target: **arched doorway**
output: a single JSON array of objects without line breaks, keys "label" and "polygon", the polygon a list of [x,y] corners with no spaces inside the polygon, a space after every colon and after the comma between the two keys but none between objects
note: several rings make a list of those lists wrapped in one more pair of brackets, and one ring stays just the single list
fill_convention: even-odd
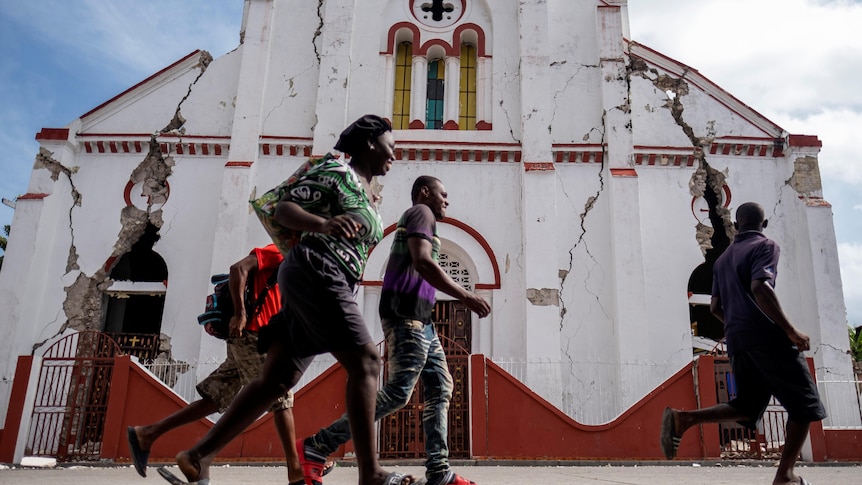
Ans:
[{"label": "arched doorway", "polygon": [[[470,458],[470,409],[468,363],[472,348],[472,336],[471,313],[464,304],[457,301],[438,299],[433,309],[432,318],[445,353],[450,373],[453,379],[453,393],[450,403],[448,421],[449,458]],[[380,457],[387,459],[423,458],[425,454],[425,442],[422,426],[422,413],[424,406],[423,390],[421,380],[416,386],[407,405],[400,410],[382,419],[380,425]],[[450,277],[468,290],[473,291],[472,279],[469,270],[453,255],[440,251],[439,264]],[[388,369],[384,368],[384,382],[388,375]]]},{"label": "arched doorway", "polygon": [[144,232],[127,253],[123,254],[112,267],[110,276],[114,283],[105,291],[103,299],[103,331],[113,337],[125,353],[144,359],[153,359],[158,355],[161,324],[167,286],[168,274],[167,267],[162,257],[152,249],[159,239],[158,228],[149,223]]}]

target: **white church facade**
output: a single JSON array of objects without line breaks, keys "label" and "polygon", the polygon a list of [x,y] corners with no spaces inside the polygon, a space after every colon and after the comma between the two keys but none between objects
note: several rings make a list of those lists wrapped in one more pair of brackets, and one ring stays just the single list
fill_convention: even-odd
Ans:
[{"label": "white church facade", "polygon": [[[757,201],[767,209],[768,235],[783,247],[777,290],[787,315],[810,337],[818,379],[852,380],[846,320],[831,209],[820,188],[817,136],[790,134],[692,69],[630,39],[626,0],[246,0],[239,47],[217,59],[197,50],[61,128],[44,128],[27,193],[18,198],[0,284],[0,380],[0,423],[5,415],[18,355],[38,355],[63,336],[83,329],[146,336],[174,361],[195,362],[223,358],[225,344],[204,334],[195,321],[211,288],[208,279],[268,240],[247,201],[288,177],[307,157],[330,152],[340,131],[358,116],[372,112],[393,121],[398,159],[389,174],[376,180],[383,190],[380,214],[389,227],[410,204],[409,188],[416,177],[425,174],[441,178],[449,193],[449,218],[438,225],[446,271],[490,301],[493,313],[485,320],[461,313],[452,323],[456,342],[493,360],[522,366],[521,382],[581,423],[608,422],[693,360],[693,349],[717,345],[723,331],[706,312],[712,264],[732,238],[732,212],[744,201]],[[358,298],[373,335],[383,340],[376,310],[391,234],[371,254]],[[860,425],[850,412],[835,425]]]}]

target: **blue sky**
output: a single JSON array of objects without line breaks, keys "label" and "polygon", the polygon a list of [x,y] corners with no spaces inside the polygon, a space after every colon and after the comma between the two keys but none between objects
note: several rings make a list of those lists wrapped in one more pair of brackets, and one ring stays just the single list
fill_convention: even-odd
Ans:
[{"label": "blue sky", "polygon": [[[862,161],[853,143],[862,124],[862,91],[857,77],[862,73],[862,50],[857,31],[862,22],[862,0],[629,0],[629,16],[632,39],[690,66],[791,133],[817,135],[825,143],[819,157],[826,201],[832,202],[849,322],[862,326],[862,208]],[[39,148],[33,137],[42,127],[60,127],[196,49],[207,50],[216,58],[238,46],[243,0],[12,0],[0,2],[0,43],[4,48],[0,71],[0,196],[11,200],[26,192],[32,162]],[[0,204],[0,226],[11,223],[13,210]]]}]

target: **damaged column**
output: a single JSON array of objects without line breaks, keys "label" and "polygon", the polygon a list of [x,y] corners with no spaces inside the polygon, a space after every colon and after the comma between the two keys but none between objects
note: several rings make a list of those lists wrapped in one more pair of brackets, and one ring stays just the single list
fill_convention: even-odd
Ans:
[{"label": "damaged column", "polygon": [[606,188],[610,210],[610,238],[613,262],[613,312],[617,350],[615,356],[609,356],[610,362],[619,362],[619,402],[624,410],[655,385],[644,378],[639,366],[631,365],[655,361],[657,356],[669,354],[672,349],[655,349],[652,344],[662,340],[661,329],[651,324],[646,306],[645,290],[646,280],[643,257],[640,207],[641,203],[638,175],[634,167],[632,123],[626,66],[623,47],[621,9],[616,6],[600,6],[597,13],[600,63],[602,74],[601,92],[604,120],[605,161],[610,173]]},{"label": "damaged column", "polygon": [[[231,128],[230,148],[222,179],[212,260],[211,274],[223,273],[228,266],[248,253],[251,248],[247,239],[249,225],[252,221],[248,201],[254,192],[252,185],[254,165],[259,155],[259,141],[261,133],[264,78],[270,58],[270,38],[274,9],[272,0],[248,3],[244,27],[244,37],[235,104],[235,110]],[[204,359],[224,352],[224,345],[215,339],[203,339],[200,358]]]},{"label": "damaged column", "polygon": [[[525,357],[530,362],[544,362],[555,363],[560,361],[560,309],[556,233],[558,225],[556,203],[556,189],[557,179],[552,161],[549,113],[553,113],[547,71],[549,64],[548,14],[546,2],[541,0],[520,1],[519,16],[521,67],[522,125],[522,154],[523,168],[521,184],[524,228],[524,275],[526,286],[526,298]],[[529,386],[548,401],[559,406],[562,400],[558,367],[532,365],[527,368]]]},{"label": "damaged column", "polygon": [[[816,136],[789,135],[787,159],[793,168],[793,173],[787,183],[795,192],[800,203],[786,204],[797,208],[795,219],[800,223],[790,225],[788,235],[797,243],[791,246],[797,254],[788,254],[797,268],[798,277],[811,281],[801,287],[809,290],[800,296],[798,315],[791,316],[793,323],[811,337],[811,352],[806,353],[813,358],[823,400],[828,400],[829,417],[823,424],[831,426],[860,426],[856,380],[849,354],[848,328],[831,205],[823,198],[818,159],[818,155],[822,144]],[[822,381],[842,381],[828,383]]]},{"label": "damaged column", "polygon": [[[26,194],[17,197],[10,236],[0,277],[0,326],[3,330],[3,337],[0,341],[0,384],[13,382],[18,355],[29,355],[33,353],[33,343],[57,334],[66,322],[61,305],[64,299],[62,285],[51,286],[50,294],[46,294],[46,281],[73,281],[80,271],[76,269],[70,272],[56,271],[66,267],[73,241],[72,226],[72,212],[78,200],[70,178],[74,170],[67,167],[75,158],[73,142],[76,125],[70,129],[44,129],[35,136],[40,145]],[[12,385],[0,385],[0,422],[4,422]]]},{"label": "damaged column", "polygon": [[348,100],[348,86],[351,69],[351,61],[348,48],[343,50],[342,46],[350,46],[352,42],[354,0],[328,0],[318,7],[318,11],[321,16],[319,31],[313,40],[318,58],[318,90],[315,110],[317,122],[314,128],[312,154],[322,155],[331,150],[335,144],[340,133],[351,120],[347,120]]}]

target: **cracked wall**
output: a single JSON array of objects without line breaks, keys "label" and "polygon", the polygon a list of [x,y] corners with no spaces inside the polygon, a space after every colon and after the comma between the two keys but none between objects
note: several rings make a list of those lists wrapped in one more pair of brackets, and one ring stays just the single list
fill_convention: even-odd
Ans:
[{"label": "cracked wall", "polygon": [[543,288],[541,289],[531,288],[526,289],[526,297],[531,304],[538,306],[560,306],[560,297],[559,290],[551,288]]},{"label": "cracked wall", "polygon": [[[132,171],[129,178],[130,183],[141,186],[141,196],[146,198],[147,204],[145,211],[130,204],[120,210],[120,223],[121,227],[106,263],[89,276],[82,272],[78,273],[73,283],[63,289],[66,295],[62,305],[67,319],[54,335],[34,344],[32,349],[34,353],[48,341],[68,330],[102,330],[106,291],[111,287],[113,281],[110,277],[112,266],[122,256],[127,253],[143,234],[149,223],[159,229],[163,226],[161,206],[167,201],[169,191],[167,181],[175,164],[173,158],[163,153],[158,139],[158,135],[169,134],[181,136],[185,133],[184,126],[186,121],[182,114],[181,108],[213,59],[208,52],[202,51],[196,66],[201,71],[189,85],[185,94],[178,102],[171,120],[158,133],[151,136],[146,156]],[[65,271],[66,275],[80,270],[79,255],[76,245],[73,212],[81,209],[84,196],[76,189],[74,177],[79,167],[66,167],[52,157],[51,153],[43,148],[37,157],[35,168],[44,168],[50,171],[52,179],[56,181],[60,175],[65,175],[70,181],[73,202],[70,206],[68,216],[71,241]],[[161,348],[170,359],[170,338],[162,333]]]},{"label": "cracked wall", "polygon": [[794,170],[792,176],[787,182],[796,192],[805,197],[819,196],[822,191],[822,186],[818,158],[810,156],[797,158],[794,162]]},{"label": "cracked wall", "polygon": [[694,148],[697,167],[689,182],[689,191],[693,197],[703,199],[706,203],[710,225],[699,223],[695,226],[694,238],[710,266],[730,243],[735,232],[730,211],[724,207],[724,190],[727,174],[713,168],[708,162],[703,148],[708,147],[716,136],[714,121],[707,124],[705,136],[699,137],[684,117],[685,109],[684,98],[690,94],[690,89],[684,77],[678,78],[665,74],[661,74],[657,69],[649,67],[642,59],[632,58],[629,68],[629,76],[639,76],[649,81],[657,91],[665,93],[666,98],[662,107],[668,111],[675,123]]},{"label": "cracked wall", "polygon": [[[121,229],[108,260],[113,263],[130,250],[132,246],[143,234],[148,224],[152,224],[157,228],[161,228],[163,224],[161,210],[150,211],[151,206],[163,204],[167,197],[167,180],[174,165],[173,159],[162,154],[158,141],[155,135],[150,138],[149,151],[145,158],[133,171],[131,177],[132,183],[142,183],[142,195],[148,198],[148,210],[142,210],[132,206],[123,207],[120,214]],[[55,336],[69,330],[102,330],[104,307],[104,295],[113,282],[110,277],[111,266],[105,265],[89,276],[80,271],[73,283],[65,288],[66,297],[63,306],[67,321],[61,325]],[[70,208],[70,227],[73,235],[69,261],[65,273],[79,270],[72,226],[72,213]],[[59,173],[75,173],[51,159],[50,168],[52,174]],[[54,335],[33,345],[33,351],[39,348],[54,337]],[[80,207],[82,198],[81,194],[76,194],[74,207]]]}]

